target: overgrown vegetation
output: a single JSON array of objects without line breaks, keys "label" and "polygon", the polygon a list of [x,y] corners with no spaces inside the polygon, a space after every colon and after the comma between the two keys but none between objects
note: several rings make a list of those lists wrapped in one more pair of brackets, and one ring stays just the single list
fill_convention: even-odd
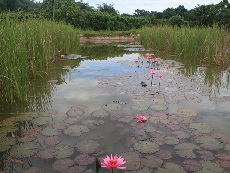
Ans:
[{"label": "overgrown vegetation", "polygon": [[27,86],[30,79],[40,75],[45,72],[45,69],[57,54],[57,51],[60,50],[65,53],[69,53],[71,50],[76,49],[79,44],[78,34],[74,28],[70,26],[63,23],[58,23],[52,22],[45,20],[31,19],[27,20],[23,20],[19,22],[12,17],[12,15],[6,14],[1,14],[0,19],[0,60],[1,58],[0,67],[0,91],[2,99],[6,99],[7,102],[13,102],[15,98],[22,100],[26,98]]},{"label": "overgrown vegetation", "polygon": [[230,42],[229,31],[224,28],[220,30],[218,26],[204,28],[196,27],[190,28],[186,27],[180,28],[174,27],[174,28],[167,26],[163,26],[161,27],[146,27],[140,30],[140,37],[141,43],[147,47],[150,47],[162,51],[170,52],[182,58],[197,59],[205,64],[214,63],[218,65],[230,64],[230,52],[229,48]]}]

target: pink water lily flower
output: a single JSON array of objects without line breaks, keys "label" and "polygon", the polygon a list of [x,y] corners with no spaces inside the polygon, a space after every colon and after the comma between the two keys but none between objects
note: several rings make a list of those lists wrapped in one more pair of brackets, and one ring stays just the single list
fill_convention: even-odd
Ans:
[{"label": "pink water lily flower", "polygon": [[155,71],[153,70],[150,71],[151,74],[155,74]]},{"label": "pink water lily flower", "polygon": [[147,117],[137,114],[136,118],[137,120],[137,122],[142,123],[143,123],[147,121]]},{"label": "pink water lily flower", "polygon": [[124,164],[127,162],[123,160],[125,159],[121,157],[117,157],[117,156],[116,154],[113,158],[112,153],[110,158],[108,155],[102,160],[105,162],[101,163],[101,167],[105,167],[109,169],[109,170],[113,170],[114,168],[119,169],[126,169],[126,167],[122,167],[120,166]]},{"label": "pink water lily flower", "polygon": [[162,78],[164,76],[162,75],[164,74],[160,73],[159,72],[158,77]]},{"label": "pink water lily flower", "polygon": [[155,62],[156,61],[160,60],[160,58],[154,58]]}]

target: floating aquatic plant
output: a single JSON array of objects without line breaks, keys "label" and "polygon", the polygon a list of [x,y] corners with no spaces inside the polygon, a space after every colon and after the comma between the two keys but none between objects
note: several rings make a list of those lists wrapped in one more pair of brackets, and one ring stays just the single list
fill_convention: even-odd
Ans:
[{"label": "floating aquatic plant", "polygon": [[133,146],[137,141],[138,140],[134,137],[132,136],[127,136],[126,138],[125,136],[124,144],[129,147],[129,146]]},{"label": "floating aquatic plant", "polygon": [[215,156],[219,158],[219,159],[226,160],[230,160],[230,154],[216,154]]},{"label": "floating aquatic plant", "polygon": [[155,153],[155,155],[159,157],[161,159],[168,159],[172,158],[172,153],[169,151],[165,150],[161,150]]},{"label": "floating aquatic plant", "polygon": [[184,167],[186,170],[193,171],[198,171],[202,169],[202,167],[201,163],[195,160],[186,160],[182,163],[184,163]]},{"label": "floating aquatic plant", "polygon": [[30,167],[26,169],[21,172],[22,173],[45,173],[43,169],[39,167]]},{"label": "floating aquatic plant", "polygon": [[58,114],[58,111],[54,109],[47,109],[47,110],[40,112],[39,111],[39,116],[50,116]]},{"label": "floating aquatic plant", "polygon": [[197,152],[202,155],[200,157],[205,160],[214,160],[215,158],[212,152],[211,151],[203,150],[200,150],[198,151]]},{"label": "floating aquatic plant", "polygon": [[36,139],[36,137],[23,136],[25,137],[21,137],[17,139],[19,142],[29,142],[37,140]]},{"label": "floating aquatic plant", "polygon": [[32,142],[21,143],[17,144],[12,147],[10,152],[10,156],[17,158],[25,158],[30,157],[37,153],[38,149],[41,147],[39,143],[34,141],[30,141]]},{"label": "floating aquatic plant", "polygon": [[180,116],[185,117],[189,117],[196,116],[197,115],[197,111],[193,109],[189,108],[181,108],[183,109],[178,109],[177,112],[180,113]]},{"label": "floating aquatic plant", "polygon": [[75,117],[66,117],[63,122],[68,125],[73,124],[74,124],[79,121],[79,118]]},{"label": "floating aquatic plant", "polygon": [[162,168],[158,168],[156,171],[156,173],[186,173],[186,171],[180,166],[178,164],[172,163],[168,162],[170,163],[166,163],[163,165],[164,169]]},{"label": "floating aquatic plant", "polygon": [[196,149],[200,149],[199,147],[194,144],[190,143],[183,143],[176,145],[174,148],[174,149],[176,153],[177,154],[181,157],[193,159],[194,158],[196,158],[196,156],[193,150]]},{"label": "floating aquatic plant", "polygon": [[210,136],[199,136],[201,137],[196,137],[195,140],[197,143],[200,143],[200,146],[208,150],[214,150],[221,149],[223,146],[223,144]]},{"label": "floating aquatic plant", "polygon": [[94,162],[95,160],[95,158],[90,156],[87,154],[81,154],[77,156],[76,156],[74,160],[78,165],[84,165],[82,166],[87,165],[88,165]]},{"label": "floating aquatic plant", "polygon": [[53,163],[52,168],[54,170],[58,172],[66,172],[64,171],[70,167],[75,164],[73,160],[71,159],[59,159],[61,160],[57,160]]},{"label": "floating aquatic plant", "polygon": [[230,168],[230,160],[218,160],[214,162],[216,163],[220,166],[224,168]]},{"label": "floating aquatic plant", "polygon": [[112,103],[108,103],[104,105],[103,104],[102,108],[108,111],[113,111],[120,110],[121,109],[121,105],[120,104]]},{"label": "floating aquatic plant", "polygon": [[190,129],[194,129],[201,133],[206,133],[204,134],[208,133],[211,133],[213,130],[214,129],[207,124],[203,123],[191,123],[189,126]]},{"label": "floating aquatic plant", "polygon": [[155,111],[163,111],[168,109],[168,107],[164,104],[154,104],[149,107]]},{"label": "floating aquatic plant", "polygon": [[61,130],[52,128],[53,127],[47,127],[45,128],[41,131],[41,133],[42,135],[47,136],[56,136],[60,134],[61,134]]},{"label": "floating aquatic plant", "polygon": [[134,149],[140,152],[140,153],[144,153],[148,154],[147,153],[149,154],[154,153],[160,150],[159,145],[153,142],[149,141],[141,141],[137,142],[137,143],[133,145]]},{"label": "floating aquatic plant", "polygon": [[230,151],[230,144],[225,144],[224,149],[225,150]]},{"label": "floating aquatic plant", "polygon": [[141,158],[141,160],[142,165],[146,166],[144,167],[153,168],[159,168],[163,163],[163,162],[160,158],[153,155],[148,155]]},{"label": "floating aquatic plant", "polygon": [[42,129],[43,128],[33,128],[31,129],[27,129],[23,131],[22,130],[22,135],[28,137],[37,137],[38,134],[39,136],[39,134]]},{"label": "floating aquatic plant", "polygon": [[123,153],[122,155],[126,162],[125,167],[126,165],[126,170],[129,171],[135,171],[140,169],[141,168],[140,155],[139,153],[133,152],[125,152],[127,153]]},{"label": "floating aquatic plant", "polygon": [[78,110],[84,111],[87,107],[86,105],[74,105],[76,106],[72,106],[71,109],[75,111]]},{"label": "floating aquatic plant", "polygon": [[55,149],[53,148],[47,148],[43,150],[40,150],[36,155],[36,156],[41,158],[44,159],[49,159],[55,157]]},{"label": "floating aquatic plant", "polygon": [[52,118],[50,117],[38,117],[34,119],[31,121],[31,122],[36,125],[41,126],[48,124],[48,122],[52,121]]},{"label": "floating aquatic plant", "polygon": [[174,137],[168,136],[166,137],[165,138],[165,143],[169,145],[175,145],[179,143],[179,139],[178,139]]},{"label": "floating aquatic plant", "polygon": [[139,104],[137,105],[133,105],[131,108],[131,110],[140,111],[144,111],[148,109],[150,107],[148,106],[143,104]]},{"label": "floating aquatic plant", "polygon": [[66,114],[71,117],[76,117],[81,116],[85,113],[84,112],[83,110],[74,110],[72,109],[68,111],[67,110]]},{"label": "floating aquatic plant", "polygon": [[55,145],[59,144],[62,140],[59,136],[50,136],[52,137],[47,137],[44,141],[45,144],[50,145]]},{"label": "floating aquatic plant", "polygon": [[72,126],[68,126],[67,129],[66,129],[62,132],[65,132],[63,133],[69,136],[72,136],[77,137],[81,135],[82,133],[90,131],[88,130],[90,129],[86,126],[82,125],[70,125]]},{"label": "floating aquatic plant", "polygon": [[71,166],[73,167],[69,167],[63,172],[68,173],[84,173],[82,172],[87,173],[87,170],[84,170],[87,168],[84,166]]},{"label": "floating aquatic plant", "polygon": [[16,119],[20,122],[26,121],[30,121],[34,118],[37,118],[38,117],[38,113],[36,112],[27,112],[22,114],[21,114],[17,116],[16,115]]},{"label": "floating aquatic plant", "polygon": [[55,149],[55,156],[57,159],[61,159],[69,157],[73,155],[74,153],[74,148],[68,145],[64,145],[60,144],[56,146]]},{"label": "floating aquatic plant", "polygon": [[148,139],[148,137],[145,131],[143,130],[137,129],[139,130],[135,130],[133,133],[135,138],[138,140],[142,141]]},{"label": "floating aquatic plant", "polygon": [[1,148],[0,146],[0,152],[3,152],[8,150],[9,148],[10,150],[10,147],[16,144],[16,139],[11,137],[4,137],[0,138],[0,144]]},{"label": "floating aquatic plant", "polygon": [[200,163],[202,164],[202,168],[201,170],[196,172],[197,173],[215,173],[213,172],[218,173],[223,173],[224,169],[222,168],[216,163],[209,161],[205,161],[201,160]]},{"label": "floating aquatic plant", "polygon": [[80,152],[88,154],[93,153],[100,145],[97,141],[91,140],[86,140],[84,141],[78,142],[75,146]]},{"label": "floating aquatic plant", "polygon": [[93,111],[91,115],[94,117],[100,117],[98,118],[107,117],[110,113],[108,111],[101,109],[99,110],[95,110],[94,113]]},{"label": "floating aquatic plant", "polygon": [[187,134],[183,131],[174,131],[173,130],[172,135],[175,135],[177,137],[175,138],[182,139],[186,139],[190,137],[191,136]]}]

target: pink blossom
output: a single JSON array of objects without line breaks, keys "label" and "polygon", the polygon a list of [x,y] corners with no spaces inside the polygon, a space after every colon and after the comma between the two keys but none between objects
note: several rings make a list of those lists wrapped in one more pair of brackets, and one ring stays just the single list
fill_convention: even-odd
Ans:
[{"label": "pink blossom", "polygon": [[62,58],[64,58],[66,56],[62,54],[62,55],[59,56]]},{"label": "pink blossom", "polygon": [[162,78],[164,76],[162,75],[164,74],[160,73],[159,72],[158,77]]},{"label": "pink blossom", "polygon": [[154,58],[155,61],[160,60],[160,58]]},{"label": "pink blossom", "polygon": [[137,120],[137,122],[143,123],[147,121],[147,117],[137,114],[136,118]]},{"label": "pink blossom", "polygon": [[166,67],[168,65],[164,63],[163,66]]},{"label": "pink blossom", "polygon": [[122,169],[126,169],[126,167],[122,167],[120,166],[124,164],[127,162],[123,160],[125,159],[121,157],[117,157],[117,156],[116,154],[113,158],[112,153],[110,158],[108,155],[102,160],[105,162],[101,163],[101,167],[105,167],[111,170],[115,169],[113,168]]},{"label": "pink blossom", "polygon": [[140,60],[140,57],[138,55],[138,60]]},{"label": "pink blossom", "polygon": [[151,74],[155,74],[155,71],[153,70],[150,71]]}]

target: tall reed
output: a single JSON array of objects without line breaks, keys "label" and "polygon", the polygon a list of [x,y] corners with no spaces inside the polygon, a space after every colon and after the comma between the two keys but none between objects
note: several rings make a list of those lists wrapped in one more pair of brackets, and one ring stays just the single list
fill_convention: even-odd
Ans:
[{"label": "tall reed", "polygon": [[230,63],[230,35],[228,30],[224,28],[220,28],[217,26],[206,28],[202,28],[198,27],[192,28],[185,27],[181,28],[173,28],[169,26],[156,26],[154,27],[145,27],[140,30],[140,38],[141,42],[144,46],[153,48],[157,50],[164,51],[176,54],[178,57],[185,58],[190,58],[197,59],[203,63],[207,64],[214,63],[218,65],[224,65]]},{"label": "tall reed", "polygon": [[35,78],[37,76],[42,72],[45,72],[45,69],[49,64],[55,57],[57,55],[57,51],[60,50],[65,53],[69,53],[78,48],[79,42],[78,32],[74,28],[63,23],[55,23],[50,21],[39,19],[27,19],[18,21],[17,16],[16,16],[9,13],[5,14],[0,14],[0,83],[0,89],[1,99],[7,102],[12,102],[16,99],[21,100],[25,100],[27,93],[27,86],[31,78]]}]

